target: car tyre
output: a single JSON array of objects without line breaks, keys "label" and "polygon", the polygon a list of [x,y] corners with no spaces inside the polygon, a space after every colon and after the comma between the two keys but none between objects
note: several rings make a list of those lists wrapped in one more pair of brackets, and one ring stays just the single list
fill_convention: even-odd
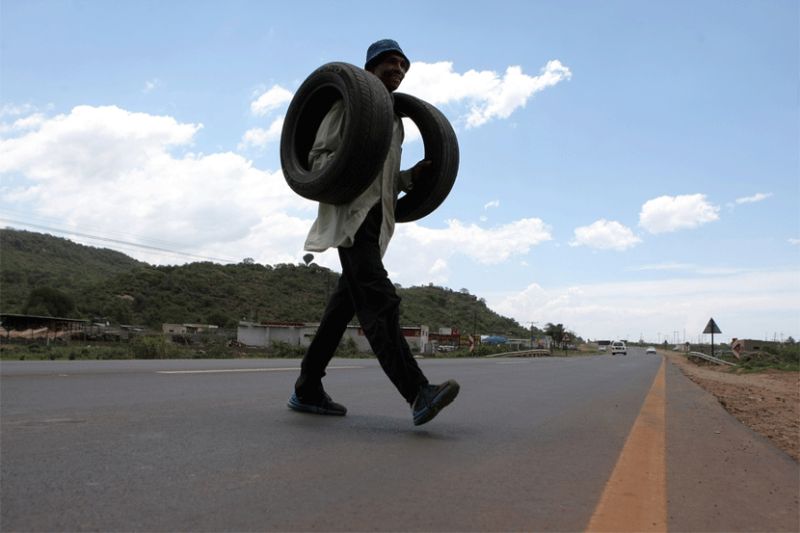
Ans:
[{"label": "car tyre", "polygon": [[[344,62],[333,62],[320,66],[302,83],[290,103],[283,125],[280,146],[281,165],[286,182],[294,192],[310,200],[332,204],[344,204],[354,199],[366,189],[380,170],[389,150],[393,127],[393,107],[391,95],[379,79],[363,69]],[[308,163],[308,155],[312,147],[319,127],[326,114],[338,99],[344,102],[345,118],[341,145],[331,160],[321,169],[313,171]]]},{"label": "car tyre", "polygon": [[440,206],[449,194],[455,182],[459,164],[459,150],[457,138],[451,125],[445,116],[432,105],[416,97],[402,93],[394,93],[394,110],[397,115],[409,118],[420,130],[424,146],[425,158],[432,162],[428,179],[415,182],[413,188],[398,200],[395,212],[396,222],[410,222],[423,218]]}]

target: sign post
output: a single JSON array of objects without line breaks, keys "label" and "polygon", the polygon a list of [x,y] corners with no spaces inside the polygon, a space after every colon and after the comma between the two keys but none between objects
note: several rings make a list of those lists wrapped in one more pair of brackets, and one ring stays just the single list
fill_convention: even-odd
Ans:
[{"label": "sign post", "polygon": [[711,334],[711,356],[714,357],[714,335],[715,333],[719,334],[721,331],[715,322],[713,318],[711,318],[705,328],[703,332],[705,334]]}]

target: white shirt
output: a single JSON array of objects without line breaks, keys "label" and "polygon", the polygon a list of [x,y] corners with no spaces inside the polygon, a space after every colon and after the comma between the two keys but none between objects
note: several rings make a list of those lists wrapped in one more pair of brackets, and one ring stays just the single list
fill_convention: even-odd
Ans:
[{"label": "white shirt", "polygon": [[[349,203],[338,205],[319,203],[318,215],[310,230],[304,246],[305,251],[321,252],[333,247],[352,247],[356,233],[372,207],[380,201],[383,215],[379,243],[382,257],[384,255],[394,231],[395,220],[394,213],[397,196],[401,190],[409,190],[411,183],[411,171],[400,172],[400,166],[404,131],[401,119],[395,115],[391,142],[386,159],[381,170],[365,191]],[[342,140],[342,128],[345,116],[343,102],[340,100],[334,104],[321,123],[308,158],[309,163],[314,171],[322,168],[334,155]]]}]

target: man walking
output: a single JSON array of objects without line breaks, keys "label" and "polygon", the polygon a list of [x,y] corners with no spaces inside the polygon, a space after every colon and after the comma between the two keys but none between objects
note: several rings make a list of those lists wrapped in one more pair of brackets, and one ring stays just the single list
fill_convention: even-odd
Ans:
[{"label": "man walking", "polygon": [[[433,419],[439,411],[453,401],[459,392],[459,384],[451,379],[439,385],[430,384],[413,357],[399,325],[400,298],[383,265],[382,259],[394,230],[395,219],[394,212],[398,193],[412,188],[414,180],[423,179],[430,166],[430,161],[421,161],[408,171],[400,172],[401,149],[404,133],[401,118],[394,116],[393,133],[390,147],[382,168],[367,189],[350,203],[342,205],[319,203],[318,216],[311,229],[305,244],[305,250],[318,252],[337,247],[343,273],[324,311],[319,328],[302,361],[301,371],[288,405],[293,410],[318,414],[343,416],[348,411],[344,406],[333,401],[324,389],[321,380],[349,322],[356,315],[384,371],[403,397],[411,406],[414,424],[421,425]],[[396,41],[385,39],[374,43],[368,48],[365,69],[380,79],[389,92],[394,92],[400,85],[411,64]],[[333,105],[319,127],[314,144],[309,154],[309,163],[315,170],[323,167],[336,151],[341,142],[345,116],[343,103],[339,101]]]}]

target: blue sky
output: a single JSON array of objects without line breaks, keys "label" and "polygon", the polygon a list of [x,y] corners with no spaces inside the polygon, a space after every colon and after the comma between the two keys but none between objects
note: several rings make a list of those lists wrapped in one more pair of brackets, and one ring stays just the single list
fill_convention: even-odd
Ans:
[{"label": "blue sky", "polygon": [[[237,262],[248,256],[267,264],[301,262],[303,241],[316,213],[315,205],[293,194],[283,180],[278,154],[280,125],[293,92],[316,67],[334,60],[362,65],[367,45],[386,36],[398,40],[413,63],[401,89],[436,105],[449,118],[458,135],[462,160],[456,185],[443,206],[420,222],[399,225],[385,260],[393,281],[408,286],[432,283],[477,294],[495,310],[524,324],[560,322],[584,337],[695,341],[712,315],[724,333],[720,337],[800,337],[800,178],[798,114],[799,8],[795,1],[633,1],[407,2],[386,5],[357,1],[70,1],[0,0],[0,225],[52,232],[90,245],[112,247],[150,263],[177,264],[204,258]],[[407,127],[403,166],[411,166],[423,151],[413,126]],[[339,270],[334,251],[316,256],[320,264]]]}]

